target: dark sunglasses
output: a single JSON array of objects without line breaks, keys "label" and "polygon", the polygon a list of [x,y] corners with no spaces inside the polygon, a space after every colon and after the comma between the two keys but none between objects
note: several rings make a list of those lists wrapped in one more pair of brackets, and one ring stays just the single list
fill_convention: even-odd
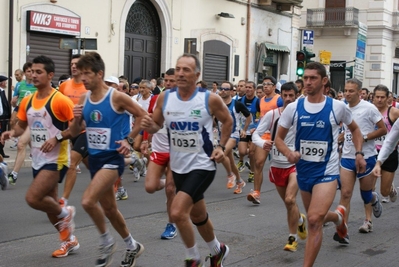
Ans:
[{"label": "dark sunglasses", "polygon": [[219,90],[222,91],[230,91],[231,89],[230,88],[226,88],[220,87]]},{"label": "dark sunglasses", "polygon": [[138,89],[140,87],[138,86],[132,86],[129,88],[134,89]]}]

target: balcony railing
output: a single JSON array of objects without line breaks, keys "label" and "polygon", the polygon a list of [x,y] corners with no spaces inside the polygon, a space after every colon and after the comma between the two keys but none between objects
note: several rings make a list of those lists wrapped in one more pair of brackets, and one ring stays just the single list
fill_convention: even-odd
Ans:
[{"label": "balcony railing", "polygon": [[358,18],[359,10],[353,7],[347,7],[345,8],[325,8],[311,9],[307,9],[307,27],[330,27],[351,26],[358,26]]}]

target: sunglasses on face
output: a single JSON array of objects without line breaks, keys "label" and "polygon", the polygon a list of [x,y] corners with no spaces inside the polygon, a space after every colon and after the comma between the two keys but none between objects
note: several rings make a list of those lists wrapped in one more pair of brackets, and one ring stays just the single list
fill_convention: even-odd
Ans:
[{"label": "sunglasses on face", "polygon": [[138,89],[140,87],[138,86],[132,86],[129,88],[134,89]]},{"label": "sunglasses on face", "polygon": [[230,88],[226,88],[220,87],[220,89],[218,90],[223,91],[230,91],[231,89]]}]

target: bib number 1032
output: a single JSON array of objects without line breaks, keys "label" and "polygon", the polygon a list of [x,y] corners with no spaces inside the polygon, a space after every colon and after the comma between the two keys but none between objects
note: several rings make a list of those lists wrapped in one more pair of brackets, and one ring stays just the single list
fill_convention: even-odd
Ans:
[{"label": "bib number 1032", "polygon": [[171,134],[170,138],[170,142],[171,148],[175,151],[187,153],[195,153],[199,151],[199,143],[198,136],[197,132],[180,132],[172,131]]}]

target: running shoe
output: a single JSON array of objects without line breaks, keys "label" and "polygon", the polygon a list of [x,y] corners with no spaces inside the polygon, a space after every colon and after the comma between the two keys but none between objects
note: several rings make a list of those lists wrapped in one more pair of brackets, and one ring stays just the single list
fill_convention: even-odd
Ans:
[{"label": "running shoe", "polygon": [[289,236],[288,241],[289,242],[285,245],[284,249],[285,251],[289,251],[293,252],[297,251],[298,242],[297,241],[294,236]]},{"label": "running shoe", "polygon": [[246,160],[245,165],[248,169],[249,170],[251,170],[251,166],[248,160],[247,162]]},{"label": "running shoe", "polygon": [[244,170],[245,166],[243,162],[244,161],[239,161],[236,165],[239,172],[242,172]]},{"label": "running shoe", "polygon": [[11,149],[17,148],[18,143],[18,139],[15,139],[13,144],[11,145],[10,146]]},{"label": "running shoe", "polygon": [[120,267],[131,267],[135,266],[136,260],[143,252],[144,250],[144,246],[141,244],[137,242],[137,247],[135,250],[131,250],[127,249],[123,255],[123,259],[121,262],[121,263]]},{"label": "running shoe", "polygon": [[186,259],[185,262],[185,267],[203,267],[203,265],[201,261],[200,260]]},{"label": "running shoe", "polygon": [[14,176],[11,172],[10,174],[9,172],[8,177],[9,184],[14,185],[16,184],[17,178],[18,177]]},{"label": "running shoe", "polygon": [[373,231],[373,226],[371,221],[365,220],[362,226],[359,227],[359,232],[362,233],[368,233]]},{"label": "running shoe", "polygon": [[177,229],[172,223],[168,223],[164,231],[161,236],[161,239],[172,239],[177,236]]},{"label": "running shoe", "polygon": [[247,196],[247,200],[253,203],[254,204],[260,204],[260,192],[256,190],[251,190],[251,191]]},{"label": "running shoe", "polygon": [[[1,188],[2,190],[6,190],[8,186],[9,182],[9,180],[6,175],[7,172],[4,172],[7,170],[7,166],[4,162],[0,163],[1,168],[0,171],[0,182]],[[5,171],[1,165],[5,164]]]},{"label": "running shoe", "polygon": [[52,258],[53,257],[59,258],[68,256],[69,254],[79,249],[80,245],[76,237],[74,237],[73,240],[70,239],[66,241],[61,243],[61,247],[53,252],[52,254]]},{"label": "running shoe", "polygon": [[227,189],[230,189],[236,186],[236,176],[234,174],[230,174],[232,175],[227,176]]},{"label": "running shoe", "polygon": [[117,201],[121,200],[125,200],[129,198],[128,197],[127,190],[126,189],[122,187],[123,188],[118,188],[118,189],[115,195]]},{"label": "running shoe", "polygon": [[140,176],[145,177],[147,172],[147,165],[148,159],[145,157],[144,156],[142,160],[143,162],[143,166],[140,170]]},{"label": "running shoe", "polygon": [[380,202],[378,194],[375,192],[373,192],[374,197],[375,195],[375,201],[373,205],[372,203],[373,213],[376,218],[379,218],[381,216],[383,207],[382,206],[381,202]]},{"label": "running shoe", "polygon": [[298,231],[297,229],[298,236],[301,238],[299,239],[305,240],[307,237],[307,226],[306,228],[307,219],[305,215],[301,213],[300,216],[302,217],[303,223],[300,225],[298,225]]},{"label": "running shoe", "polygon": [[81,174],[82,173],[79,165],[76,167],[76,172],[77,174]]},{"label": "running shoe", "polygon": [[388,195],[387,197],[381,196],[381,202],[384,203],[389,203],[390,201],[390,199]]},{"label": "running shoe", "polygon": [[336,229],[338,234],[340,238],[345,238],[347,234],[348,230],[345,217],[346,209],[343,205],[338,205],[338,206],[335,211],[341,218],[341,224],[336,226]]},{"label": "running shoe", "polygon": [[136,168],[138,167],[134,167],[132,170],[133,172],[134,182],[135,182],[139,181],[140,177],[140,173],[138,169]]},{"label": "running shoe", "polygon": [[67,206],[66,208],[68,211],[68,215],[57,222],[56,225],[58,225],[58,230],[60,235],[60,239],[61,241],[65,241],[69,240],[70,237],[74,230],[75,226],[74,222],[74,218],[76,211],[75,212],[75,207],[71,206]]},{"label": "running shoe", "polygon": [[249,174],[247,181],[249,183],[253,183],[254,181],[254,173],[250,171]]},{"label": "running shoe", "polygon": [[333,240],[339,242],[340,244],[344,244],[348,245],[349,243],[349,236],[347,235],[343,238],[339,237],[338,233],[336,232],[335,231],[333,238]]},{"label": "running shoe", "polygon": [[104,267],[108,266],[111,262],[112,260],[112,256],[116,248],[116,247],[115,243],[113,243],[107,246],[100,245],[99,250],[100,254],[98,259],[96,261],[95,267]]},{"label": "running shoe", "polygon": [[229,247],[226,245],[222,243],[220,243],[220,250],[219,254],[215,255],[212,256],[212,255],[207,256],[205,260],[206,262],[209,258],[210,260],[210,267],[223,267],[223,262],[226,258],[229,252]]},{"label": "running shoe", "polygon": [[243,189],[246,185],[245,181],[241,180],[240,182],[236,184],[236,189],[234,190],[234,194],[241,194],[242,192],[242,187]]},{"label": "running shoe", "polygon": [[391,193],[390,191],[389,198],[391,202],[396,202],[397,198],[398,198],[398,194],[397,189],[396,189],[394,184],[392,184]]},{"label": "running shoe", "polygon": [[134,171],[134,165],[133,164],[129,164],[129,169],[132,171]]},{"label": "running shoe", "polygon": [[239,152],[237,150],[233,150],[233,154],[236,159],[237,159],[241,158],[239,156]]}]

